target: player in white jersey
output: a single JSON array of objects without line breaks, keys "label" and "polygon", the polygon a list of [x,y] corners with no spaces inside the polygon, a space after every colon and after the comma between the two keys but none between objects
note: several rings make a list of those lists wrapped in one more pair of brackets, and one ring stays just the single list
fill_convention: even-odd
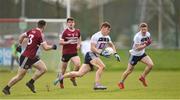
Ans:
[{"label": "player in white jersey", "polygon": [[145,87],[147,87],[147,83],[145,79],[145,78],[147,75],[151,70],[154,65],[152,60],[151,59],[147,54],[146,56],[145,49],[145,48],[151,44],[152,40],[150,36],[150,33],[148,31],[148,25],[145,23],[141,23],[139,27],[140,29],[140,31],[134,36],[133,45],[132,49],[128,52],[130,52],[130,56],[128,66],[124,73],[123,73],[121,77],[121,81],[118,84],[118,85],[120,89],[124,89],[124,82],[125,80],[128,76],[133,70],[135,65],[140,61],[145,64],[147,65],[144,71],[141,75],[139,79]]},{"label": "player in white jersey", "polygon": [[61,80],[65,78],[77,77],[81,77],[93,69],[93,66],[96,66],[98,68],[96,72],[95,80],[95,84],[94,89],[106,89],[106,87],[100,84],[100,79],[103,71],[105,67],[105,65],[99,57],[99,55],[107,57],[111,55],[106,51],[102,49],[104,49],[108,46],[112,47],[114,51],[114,55],[117,60],[120,61],[120,57],[116,52],[116,50],[114,44],[112,42],[110,36],[109,38],[109,33],[111,28],[110,24],[108,22],[104,22],[101,26],[101,27],[100,31],[96,33],[91,37],[90,44],[90,50],[88,50],[85,56],[84,62],[81,67],[79,71],[73,71],[65,74],[59,77],[59,80]]}]

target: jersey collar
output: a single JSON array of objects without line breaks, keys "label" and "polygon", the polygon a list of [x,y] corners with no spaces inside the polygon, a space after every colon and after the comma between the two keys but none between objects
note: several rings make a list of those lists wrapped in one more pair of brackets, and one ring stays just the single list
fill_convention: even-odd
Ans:
[{"label": "jersey collar", "polygon": [[73,28],[73,30],[69,28],[67,28],[69,31],[74,32],[75,30],[75,28]]}]

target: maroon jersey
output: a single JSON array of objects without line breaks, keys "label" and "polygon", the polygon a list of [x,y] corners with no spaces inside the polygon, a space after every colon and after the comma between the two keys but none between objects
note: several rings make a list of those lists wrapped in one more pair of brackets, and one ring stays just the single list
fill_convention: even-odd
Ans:
[{"label": "maroon jersey", "polygon": [[72,40],[74,41],[69,44],[63,45],[63,49],[62,53],[65,54],[73,54],[77,53],[77,44],[80,37],[80,30],[78,29],[74,29],[76,30],[72,31],[67,28],[67,29],[64,30],[62,34],[61,38],[65,40],[64,41]]},{"label": "maroon jersey", "polygon": [[25,33],[23,34],[26,34],[28,38],[28,43],[25,49],[25,50],[22,55],[33,59],[36,55],[38,49],[40,45],[43,41],[43,38],[44,36],[42,32],[39,28],[34,28],[36,29],[32,29],[28,31]]}]

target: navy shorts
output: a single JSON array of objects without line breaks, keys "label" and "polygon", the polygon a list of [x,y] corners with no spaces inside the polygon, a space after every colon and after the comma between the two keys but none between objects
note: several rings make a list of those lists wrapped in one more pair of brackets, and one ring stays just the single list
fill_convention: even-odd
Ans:
[{"label": "navy shorts", "polygon": [[62,55],[62,57],[61,61],[66,62],[68,62],[72,57],[77,56],[79,55],[76,53],[74,54],[66,54]]},{"label": "navy shorts", "polygon": [[138,62],[139,61],[146,56],[148,56],[144,53],[143,55],[139,56],[130,55],[129,62],[131,65],[135,66]]},{"label": "navy shorts", "polygon": [[32,59],[24,56],[22,54],[20,57],[20,61],[19,66],[22,68],[26,69],[30,69],[33,64],[40,60],[39,56],[36,56],[36,57]]},{"label": "navy shorts", "polygon": [[90,64],[88,65],[92,68],[90,69],[93,70],[93,66],[90,62],[92,59],[93,61],[93,59],[98,57],[96,53],[91,52],[87,52],[85,56],[84,64]]}]

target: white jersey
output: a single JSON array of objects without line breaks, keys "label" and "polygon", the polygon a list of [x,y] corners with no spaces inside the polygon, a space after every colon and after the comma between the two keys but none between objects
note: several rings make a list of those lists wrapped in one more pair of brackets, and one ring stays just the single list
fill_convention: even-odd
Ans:
[{"label": "white jersey", "polygon": [[145,53],[145,48],[141,50],[136,50],[138,49],[134,46],[137,44],[141,44],[145,42],[146,41],[148,41],[146,40],[150,38],[150,33],[148,32],[147,31],[144,37],[141,32],[141,31],[137,33],[136,34],[134,37],[133,42],[133,46],[131,50],[129,51],[131,55],[137,56],[141,56],[142,55]]},{"label": "white jersey", "polygon": [[[90,43],[95,43],[96,44],[96,48],[101,50],[107,47],[108,43],[112,42],[110,36],[109,35],[105,36],[102,35],[101,31],[100,31],[96,33],[91,37]],[[88,49],[90,50],[86,50],[86,53],[90,51],[91,51],[89,47]]]},{"label": "white jersey", "polygon": [[86,53],[90,51],[90,39],[88,39],[81,42],[81,51],[85,57]]}]

